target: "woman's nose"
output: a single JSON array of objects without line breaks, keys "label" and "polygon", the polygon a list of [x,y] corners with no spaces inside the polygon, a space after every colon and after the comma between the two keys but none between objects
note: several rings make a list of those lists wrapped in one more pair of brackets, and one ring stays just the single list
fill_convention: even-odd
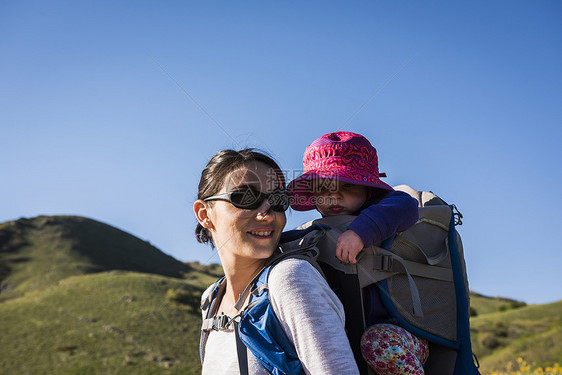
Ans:
[{"label": "woman's nose", "polygon": [[257,219],[261,221],[273,221],[275,213],[272,209],[270,204],[266,198],[264,201],[258,209],[256,216]]}]

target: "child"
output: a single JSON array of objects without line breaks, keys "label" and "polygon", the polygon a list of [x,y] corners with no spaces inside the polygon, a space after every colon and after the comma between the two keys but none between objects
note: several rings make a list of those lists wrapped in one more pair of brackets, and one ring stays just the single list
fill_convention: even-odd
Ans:
[{"label": "child", "polygon": [[[323,216],[350,215],[358,215],[337,240],[336,256],[344,263],[356,263],[359,252],[364,248],[383,241],[398,231],[403,231],[415,224],[418,218],[418,204],[416,200],[405,193],[397,191],[380,180],[385,174],[379,174],[376,150],[367,139],[358,134],[342,131],[327,134],[314,141],[306,148],[303,159],[304,174],[291,182],[287,188],[292,198],[291,207],[298,211],[317,209]],[[423,366],[428,355],[428,344],[402,328],[388,323],[393,321],[381,303],[377,285],[371,285],[367,291],[366,311],[368,329],[364,332],[361,342],[361,349],[363,357],[370,367],[380,374],[423,374]]]}]

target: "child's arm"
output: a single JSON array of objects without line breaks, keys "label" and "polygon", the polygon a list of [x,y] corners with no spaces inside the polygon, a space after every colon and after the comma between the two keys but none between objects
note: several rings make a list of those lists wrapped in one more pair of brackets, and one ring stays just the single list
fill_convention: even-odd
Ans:
[{"label": "child's arm", "polygon": [[364,209],[353,222],[349,225],[347,229],[352,231],[360,237],[363,243],[364,247],[368,247],[389,237],[398,231],[403,231],[414,225],[418,219],[418,201],[406,193],[398,191],[393,191],[376,203]]},{"label": "child's arm", "polygon": [[360,236],[356,234],[353,230],[347,230],[338,237],[336,251],[336,257],[341,261],[345,263],[350,263],[354,264],[357,262],[356,258],[359,252],[365,247],[363,241]]},{"label": "child's arm", "polygon": [[347,230],[338,237],[336,251],[336,255],[342,262],[355,264],[357,262],[356,258],[359,253],[364,247],[368,247],[389,237],[396,232],[405,230],[414,224],[418,219],[418,201],[406,193],[395,191],[390,193],[378,202],[364,209],[354,221],[348,226]]}]

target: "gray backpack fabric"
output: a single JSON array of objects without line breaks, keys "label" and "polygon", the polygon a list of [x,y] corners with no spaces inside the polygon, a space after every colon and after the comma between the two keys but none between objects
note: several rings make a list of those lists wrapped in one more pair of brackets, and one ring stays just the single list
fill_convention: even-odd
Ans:
[{"label": "gray backpack fabric", "polygon": [[[419,337],[427,339],[430,343],[430,355],[425,367],[427,374],[478,374],[472,355],[469,326],[469,291],[461,237],[455,229],[462,217],[454,205],[450,206],[432,192],[422,192],[405,185],[393,188],[408,193],[419,201],[419,220],[414,226],[383,242],[363,250],[357,264],[343,264],[335,256],[336,242],[339,235],[345,231],[356,216],[335,216],[318,219],[302,225],[301,230],[316,223],[329,226],[317,243],[320,253],[317,259],[319,263],[345,275],[356,275],[361,292],[366,286],[376,283],[385,306],[403,327]],[[365,329],[365,314],[363,314],[363,329]],[[357,334],[350,342],[357,340]]]}]

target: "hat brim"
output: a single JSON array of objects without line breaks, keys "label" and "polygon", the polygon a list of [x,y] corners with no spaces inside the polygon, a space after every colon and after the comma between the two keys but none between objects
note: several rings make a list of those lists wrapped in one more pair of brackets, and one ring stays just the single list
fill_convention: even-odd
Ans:
[{"label": "hat brim", "polygon": [[314,202],[315,201],[313,192],[311,188],[310,181],[317,179],[324,179],[365,186],[391,191],[395,191],[391,186],[372,176],[370,176],[370,180],[363,181],[346,177],[338,173],[330,172],[309,171],[290,182],[287,187],[290,198],[290,205],[293,210],[300,211],[308,211],[316,208]]}]

